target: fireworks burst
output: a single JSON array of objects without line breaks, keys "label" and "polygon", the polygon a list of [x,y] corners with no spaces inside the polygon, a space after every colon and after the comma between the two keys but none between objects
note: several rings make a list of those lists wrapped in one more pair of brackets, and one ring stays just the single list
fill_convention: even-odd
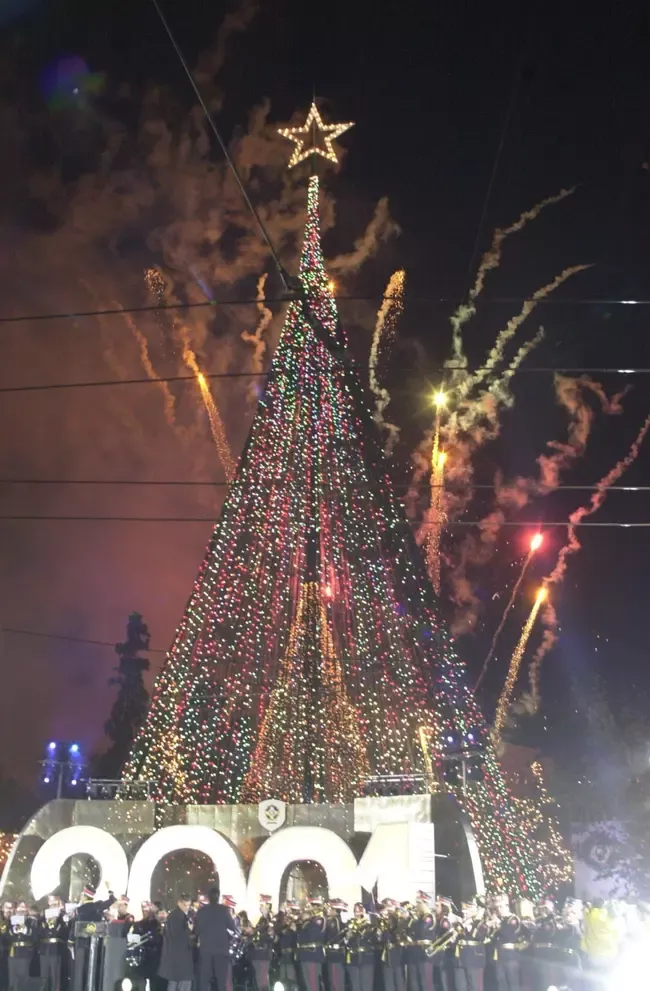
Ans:
[{"label": "fireworks burst", "polygon": [[[609,489],[637,459],[641,445],[650,428],[650,414],[642,425],[626,456],[619,461],[597,484],[587,504],[576,509],[569,517],[567,542],[561,549],[554,569],[544,582],[545,586],[561,583],[565,576],[569,557],[582,549],[577,534],[577,527],[587,517],[599,510],[605,501]],[[556,643],[558,622],[556,612],[549,601],[542,615],[545,629],[543,639],[532,660],[529,671],[530,695],[524,701],[529,711],[536,712],[540,704],[539,673],[543,659]]]},{"label": "fireworks burst", "polygon": [[[265,296],[268,273],[264,273],[258,278],[256,289],[256,307],[259,315],[256,330],[252,333],[245,330],[241,332],[241,339],[253,346],[252,370],[256,373],[261,373],[263,369],[263,361],[267,348],[265,334],[273,318],[273,313],[265,304]],[[249,392],[252,397],[257,397],[256,384],[252,382]]]},{"label": "fireworks burst", "polygon": [[440,596],[441,586],[440,537],[445,518],[442,509],[442,501],[444,470],[447,454],[440,451],[440,429],[442,412],[446,405],[447,397],[441,389],[432,397],[436,409],[431,460],[430,489],[430,505],[425,511],[422,527],[427,569],[436,593]]},{"label": "fireworks burst", "polygon": [[186,328],[183,328],[182,336],[184,345],[183,358],[187,366],[195,375],[198,383],[205,408],[208,415],[212,435],[228,482],[233,480],[236,465],[226,435],[224,424],[210,390],[206,379],[198,365],[195,354],[190,345]]},{"label": "fireworks burst", "polygon": [[494,746],[499,747],[501,736],[506,720],[511,698],[517,679],[527,644],[540,608],[548,594],[547,589],[544,584],[538,591],[533,607],[525,624],[516,647],[512,655],[505,683],[497,704],[494,723],[491,735]]},{"label": "fireworks burst", "polygon": [[369,385],[376,398],[375,421],[388,432],[386,454],[391,453],[399,435],[399,427],[384,420],[383,412],[390,401],[390,394],[379,382],[379,366],[381,357],[386,358],[395,339],[395,332],[397,321],[402,313],[404,305],[405,270],[397,270],[391,277],[385,289],[382,303],[377,315],[369,359]]},{"label": "fireworks burst", "polygon": [[504,241],[510,236],[523,230],[529,222],[535,220],[546,207],[558,203],[573,193],[576,187],[562,189],[559,193],[544,199],[528,210],[523,212],[517,221],[508,228],[497,228],[494,232],[491,246],[482,257],[473,287],[470,291],[468,303],[462,304],[452,317],[452,355],[451,364],[465,368],[467,364],[463,349],[462,334],[462,327],[476,312],[476,300],[482,291],[489,272],[497,269],[500,265]]},{"label": "fireworks burst", "polygon": [[543,538],[541,533],[536,533],[531,540],[529,549],[520,573],[514,586],[512,592],[493,637],[490,648],[484,662],[478,679],[474,687],[474,692],[478,689],[486,672],[495,650],[498,639],[505,625],[506,620],[514,603],[521,586],[528,567],[532,560],[537,550],[542,546]]},{"label": "fireworks burst", "polygon": [[165,417],[168,423],[172,428],[176,428],[175,407],[174,398],[167,383],[159,378],[150,359],[147,340],[128,313],[124,313],[123,318],[131,331],[138,345],[139,349],[141,362],[148,376],[152,381],[157,382],[163,395]]},{"label": "fireworks burst", "polygon": [[158,303],[162,303],[166,287],[166,283],[160,271],[154,266],[144,270],[144,280],[148,290],[151,295]]},{"label": "fireworks burst", "polygon": [[[516,332],[541,301],[547,297],[572,276],[590,268],[590,265],[575,265],[565,269],[549,283],[537,290],[529,299],[525,300],[519,313],[510,319],[503,330],[498,335],[494,346],[490,352],[483,366],[473,375],[468,376],[458,387],[457,396],[458,401],[464,399],[470,391],[491,375],[496,367],[503,361],[505,348]],[[525,346],[525,354],[529,353],[531,349],[531,344]]]}]

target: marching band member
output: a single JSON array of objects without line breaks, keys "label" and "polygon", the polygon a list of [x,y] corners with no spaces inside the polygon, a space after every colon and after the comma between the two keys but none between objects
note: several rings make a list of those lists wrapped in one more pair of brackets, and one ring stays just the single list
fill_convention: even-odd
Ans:
[{"label": "marching band member", "polygon": [[270,977],[270,965],[273,952],[274,938],[273,922],[271,916],[271,896],[260,895],[260,916],[252,931],[248,951],[248,956],[253,969],[257,991],[269,991]]},{"label": "marching band member", "polygon": [[62,964],[70,927],[65,917],[65,910],[60,898],[51,894],[48,898],[48,907],[38,921],[37,929],[40,964],[40,977],[45,980],[47,991],[60,991],[61,981]]},{"label": "marching band member", "polygon": [[494,903],[495,914],[498,921],[498,927],[493,937],[494,950],[493,957],[496,967],[497,984],[499,991],[521,991],[522,985],[522,953],[528,946],[528,935],[518,916],[511,911],[508,896],[498,896]]},{"label": "marching band member", "polygon": [[374,929],[362,903],[355,903],[353,918],[346,929],[346,963],[352,991],[373,991],[376,942]]},{"label": "marching band member", "polygon": [[406,991],[406,979],[404,963],[404,945],[408,923],[408,919],[404,917],[405,913],[400,913],[397,902],[389,898],[383,900],[382,905],[379,931],[382,948],[381,956],[384,986],[384,991]]},{"label": "marching band member", "polygon": [[17,904],[15,914],[10,917],[7,935],[9,948],[8,971],[9,988],[13,989],[20,982],[28,978],[36,939],[36,925],[34,921],[29,915],[27,905],[23,900]]},{"label": "marching band member", "polygon": [[297,931],[297,922],[296,915],[298,907],[295,902],[286,902],[284,913],[279,913],[275,926],[276,938],[276,948],[279,960],[279,978],[286,991],[293,991],[297,986],[297,973],[295,959],[295,954]]},{"label": "marching band member", "polygon": [[537,911],[537,922],[530,935],[530,953],[532,961],[534,986],[542,991],[546,991],[549,986],[560,987],[564,984],[564,954],[559,942],[557,922],[554,913],[553,903],[546,901],[539,905]]},{"label": "marching band member", "polygon": [[[438,972],[438,983],[444,991],[454,991],[454,961],[453,956],[454,944],[458,934],[457,918],[452,912],[452,904],[451,899],[440,897],[436,899],[435,918],[433,933],[434,944],[430,952],[432,956],[434,969]],[[420,991],[428,991],[431,985],[420,985]]]},{"label": "marching band member", "polygon": [[329,903],[325,925],[325,967],[328,987],[329,991],[345,991],[345,953],[344,938],[345,930],[342,915],[348,911],[348,905],[342,899],[332,899]]},{"label": "marching band member", "polygon": [[300,971],[304,988],[308,991],[319,991],[319,978],[324,959],[325,927],[325,921],[323,913],[323,902],[321,898],[313,898],[304,911],[301,925],[297,928],[296,937],[296,958]]},{"label": "marching band member", "polygon": [[483,919],[479,915],[479,908],[476,903],[466,903],[462,906],[463,924],[463,930],[456,941],[454,958],[455,968],[454,974],[456,991],[483,991],[486,960],[486,945],[489,939],[489,930]]},{"label": "marching band member", "polygon": [[14,903],[7,901],[3,905],[0,915],[0,991],[7,991],[9,986],[8,975],[8,939],[9,921],[14,912]]}]

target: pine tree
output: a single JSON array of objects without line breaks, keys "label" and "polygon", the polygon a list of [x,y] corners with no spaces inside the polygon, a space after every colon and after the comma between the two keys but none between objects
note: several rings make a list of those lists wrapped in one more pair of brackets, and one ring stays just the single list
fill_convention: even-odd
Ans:
[{"label": "pine tree", "polygon": [[149,630],[139,613],[133,613],[128,618],[125,642],[116,644],[115,651],[119,659],[115,676],[110,678],[109,685],[119,687],[109,718],[104,727],[107,737],[112,741],[107,751],[96,760],[96,771],[100,776],[115,779],[119,779],[137,735],[145,720],[149,698],[142,676],[149,668],[149,660],[140,656],[140,651],[148,651],[150,640]]},{"label": "pine tree", "polygon": [[[408,521],[396,497],[369,408],[349,355],[322,257],[318,208],[319,180],[313,175],[309,181],[306,225],[296,300],[290,304],[264,392],[219,521],[213,532],[186,609],[154,691],[148,717],[132,751],[126,773],[133,779],[154,780],[156,799],[162,802],[219,803],[284,798],[294,802],[340,802],[361,794],[368,777],[431,771],[441,780],[445,739],[470,735],[485,750],[484,776],[455,792],[473,822],[490,886],[535,895],[541,890],[534,852],[514,813],[481,715],[469,690]],[[431,741],[425,755],[422,741]]]}]

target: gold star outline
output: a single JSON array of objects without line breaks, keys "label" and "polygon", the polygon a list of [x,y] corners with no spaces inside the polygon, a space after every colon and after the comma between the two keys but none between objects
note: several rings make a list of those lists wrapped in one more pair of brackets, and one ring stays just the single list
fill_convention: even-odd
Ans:
[{"label": "gold star outline", "polygon": [[[295,145],[292,155],[288,164],[290,169],[313,154],[317,154],[330,161],[338,164],[338,158],[333,146],[333,141],[353,126],[353,122],[334,124],[325,124],[315,103],[312,103],[310,110],[304,125],[299,127],[277,129],[280,135],[293,141]],[[311,135],[311,141],[308,140]]]}]

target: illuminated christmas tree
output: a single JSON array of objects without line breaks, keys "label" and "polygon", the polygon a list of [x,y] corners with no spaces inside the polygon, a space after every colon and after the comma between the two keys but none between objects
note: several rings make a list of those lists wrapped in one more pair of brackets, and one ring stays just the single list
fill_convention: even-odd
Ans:
[{"label": "illuminated christmas tree", "polygon": [[[443,753],[449,739],[470,739],[484,750],[484,777],[454,787],[475,828],[489,885],[512,891],[539,892],[534,852],[516,818],[483,722],[444,624],[421,554],[393,488],[369,406],[352,363],[323,261],[319,221],[319,179],[313,174],[308,183],[306,226],[295,299],[290,306],[250,434],[174,641],[154,689],[148,717],[126,767],[126,777],[153,781],[159,802],[200,803],[254,802],[273,797],[296,802],[341,802],[360,795],[368,778],[415,773],[442,781]],[[314,153],[336,160],[331,141],[349,125],[324,125],[314,106],[304,127],[281,132],[296,142],[292,165]]]}]

